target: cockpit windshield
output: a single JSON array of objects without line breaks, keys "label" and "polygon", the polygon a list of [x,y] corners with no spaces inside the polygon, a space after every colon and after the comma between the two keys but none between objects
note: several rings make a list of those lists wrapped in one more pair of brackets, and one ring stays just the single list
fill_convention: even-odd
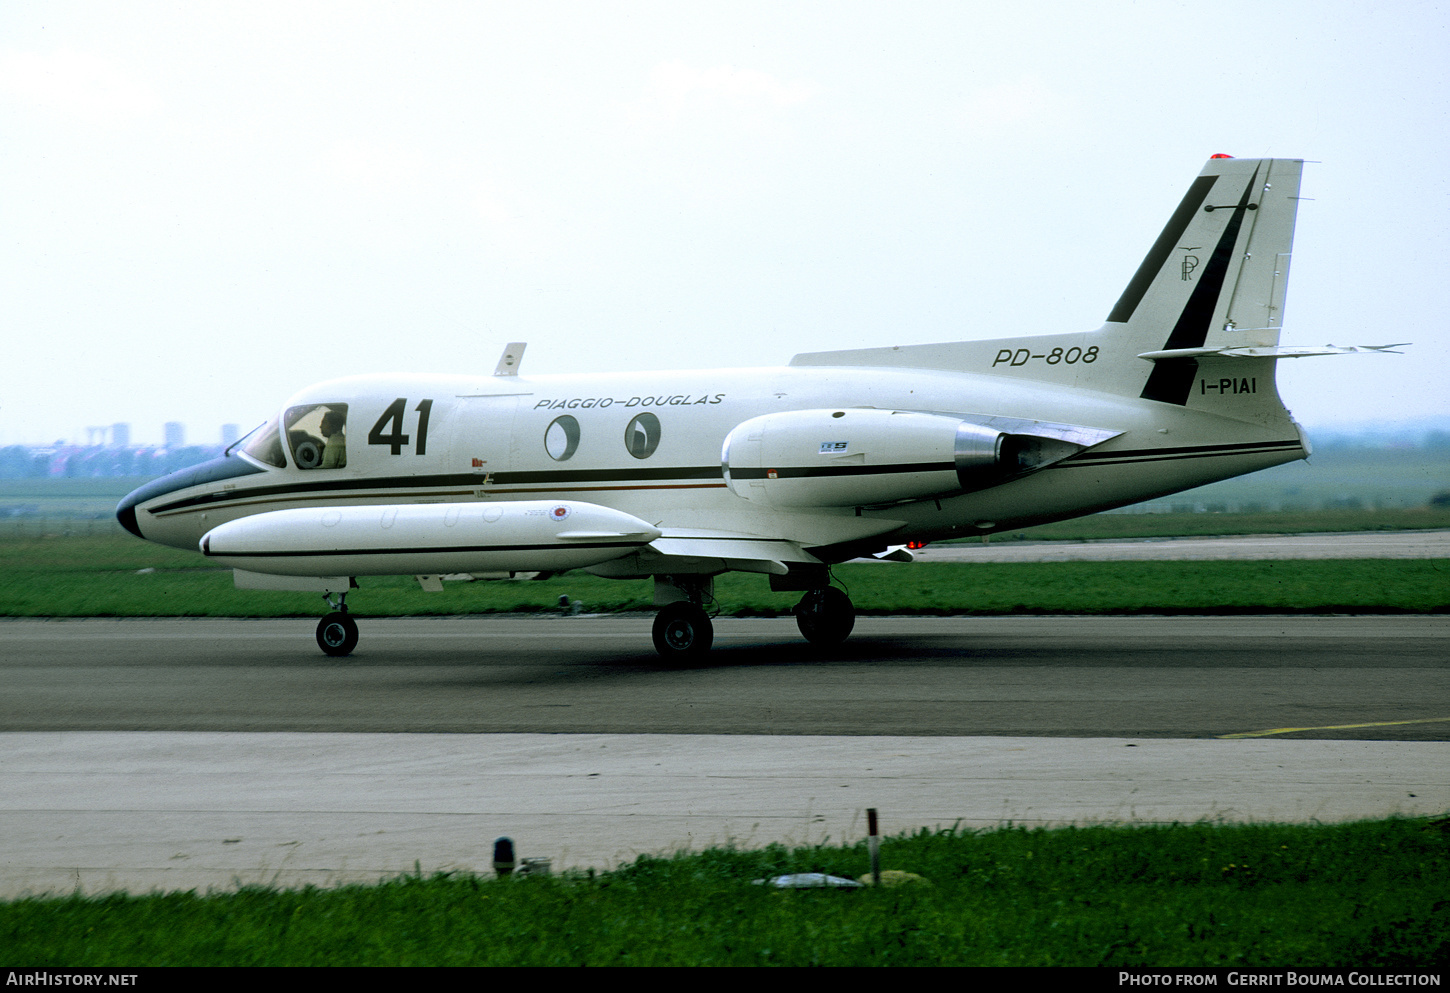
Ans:
[{"label": "cockpit windshield", "polygon": [[330,469],[346,467],[346,425],[347,405],[343,403],[324,403],[290,408],[285,415],[287,441],[292,453],[294,462],[299,469]]},{"label": "cockpit windshield", "polygon": [[281,468],[286,465],[278,428],[278,421],[274,418],[255,429],[227,450],[227,456],[237,449],[266,464]]}]

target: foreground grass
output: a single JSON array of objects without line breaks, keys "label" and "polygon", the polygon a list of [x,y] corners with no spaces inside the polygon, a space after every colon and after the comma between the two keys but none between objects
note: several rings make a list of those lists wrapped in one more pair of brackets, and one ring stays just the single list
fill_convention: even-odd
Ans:
[{"label": "foreground grass", "polygon": [[859,891],[774,891],[749,881],[781,873],[817,871],[857,878],[868,868],[865,847],[709,851],[666,859],[644,858],[609,874],[500,881],[465,876],[405,877],[378,885],[279,892],[255,888],[229,894],[20,900],[0,906],[0,948],[13,966],[280,965],[735,965],[1432,966],[1450,965],[1450,843],[1444,829],[1421,819],[1334,825],[1189,826],[921,833],[883,843],[883,866],[921,874],[930,885]]},{"label": "foreground grass", "polygon": [[[862,614],[891,614],[1335,612],[1432,612],[1450,610],[1450,563],[1439,560],[1293,560],[1237,562],[1074,562],[1027,564],[846,564],[833,571]],[[316,616],[326,611],[319,594],[235,590],[230,571],[212,568],[199,554],[152,545],[124,536],[0,540],[0,617],[137,616]],[[348,602],[358,614],[372,616],[440,615],[557,610],[562,595],[592,611],[653,610],[651,582],[606,580],[578,571],[542,581],[447,583],[443,593],[426,593],[409,577],[364,577]],[[800,594],[771,592],[764,577],[736,573],[717,578],[716,595],[722,614],[743,616],[787,614]]]}]

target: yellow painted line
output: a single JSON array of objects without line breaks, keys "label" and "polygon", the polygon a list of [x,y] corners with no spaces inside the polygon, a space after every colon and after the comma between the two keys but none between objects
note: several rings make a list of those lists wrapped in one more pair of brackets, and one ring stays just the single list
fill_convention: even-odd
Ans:
[{"label": "yellow painted line", "polygon": [[1304,731],[1350,729],[1391,726],[1450,721],[1450,717],[1436,718],[1340,725],[1315,727],[1283,728],[1269,730],[1228,734],[1216,736],[1220,739],[1230,739],[1251,738]]}]

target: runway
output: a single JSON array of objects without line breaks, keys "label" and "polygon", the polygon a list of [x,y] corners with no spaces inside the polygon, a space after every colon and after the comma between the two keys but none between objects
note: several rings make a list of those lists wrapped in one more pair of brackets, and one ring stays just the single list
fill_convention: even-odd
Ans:
[{"label": "runway", "polygon": [[356,656],[334,661],[315,652],[310,621],[118,620],[0,622],[0,893],[170,889],[367,881],[413,869],[487,871],[491,838],[509,833],[525,855],[550,856],[556,865],[606,868],[628,858],[718,843],[814,842],[860,838],[866,806],[880,808],[888,834],[933,826],[1220,820],[1319,820],[1444,813],[1450,806],[1450,681],[1443,653],[1450,617],[866,618],[841,653],[813,655],[794,633],[792,620],[720,620],[714,657],[698,669],[662,668],[648,645],[648,618],[488,618],[367,620]]},{"label": "runway", "polygon": [[1299,736],[1447,740],[1450,722],[1396,725],[1387,722],[1450,717],[1450,670],[1444,659],[1450,616],[1086,617],[862,617],[848,643],[832,653],[816,653],[801,639],[791,618],[717,619],[716,648],[699,668],[670,669],[652,651],[649,616],[367,619],[355,654],[339,661],[317,652],[310,620],[151,619],[0,622],[0,731],[197,731],[1098,736],[1199,738],[1285,727],[1331,728],[1362,723],[1372,727],[1301,732]]}]

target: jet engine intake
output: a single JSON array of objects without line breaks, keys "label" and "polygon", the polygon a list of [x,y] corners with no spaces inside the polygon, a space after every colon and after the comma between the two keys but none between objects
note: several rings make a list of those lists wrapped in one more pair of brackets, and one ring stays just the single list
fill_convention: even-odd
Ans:
[{"label": "jet engine intake", "polygon": [[1006,433],[948,415],[874,409],[820,409],[777,413],[746,420],[729,433],[722,449],[723,476],[736,496],[776,507],[824,507],[880,505],[955,493],[988,485],[1003,478]]},{"label": "jet engine intake", "polygon": [[791,411],[765,415],[742,422],[728,434],[722,448],[723,475],[732,492],[745,499],[774,507],[829,507],[874,506],[947,496],[987,488],[1045,467],[1118,435],[1115,431],[994,416],[973,420],[956,415],[866,408]]}]

